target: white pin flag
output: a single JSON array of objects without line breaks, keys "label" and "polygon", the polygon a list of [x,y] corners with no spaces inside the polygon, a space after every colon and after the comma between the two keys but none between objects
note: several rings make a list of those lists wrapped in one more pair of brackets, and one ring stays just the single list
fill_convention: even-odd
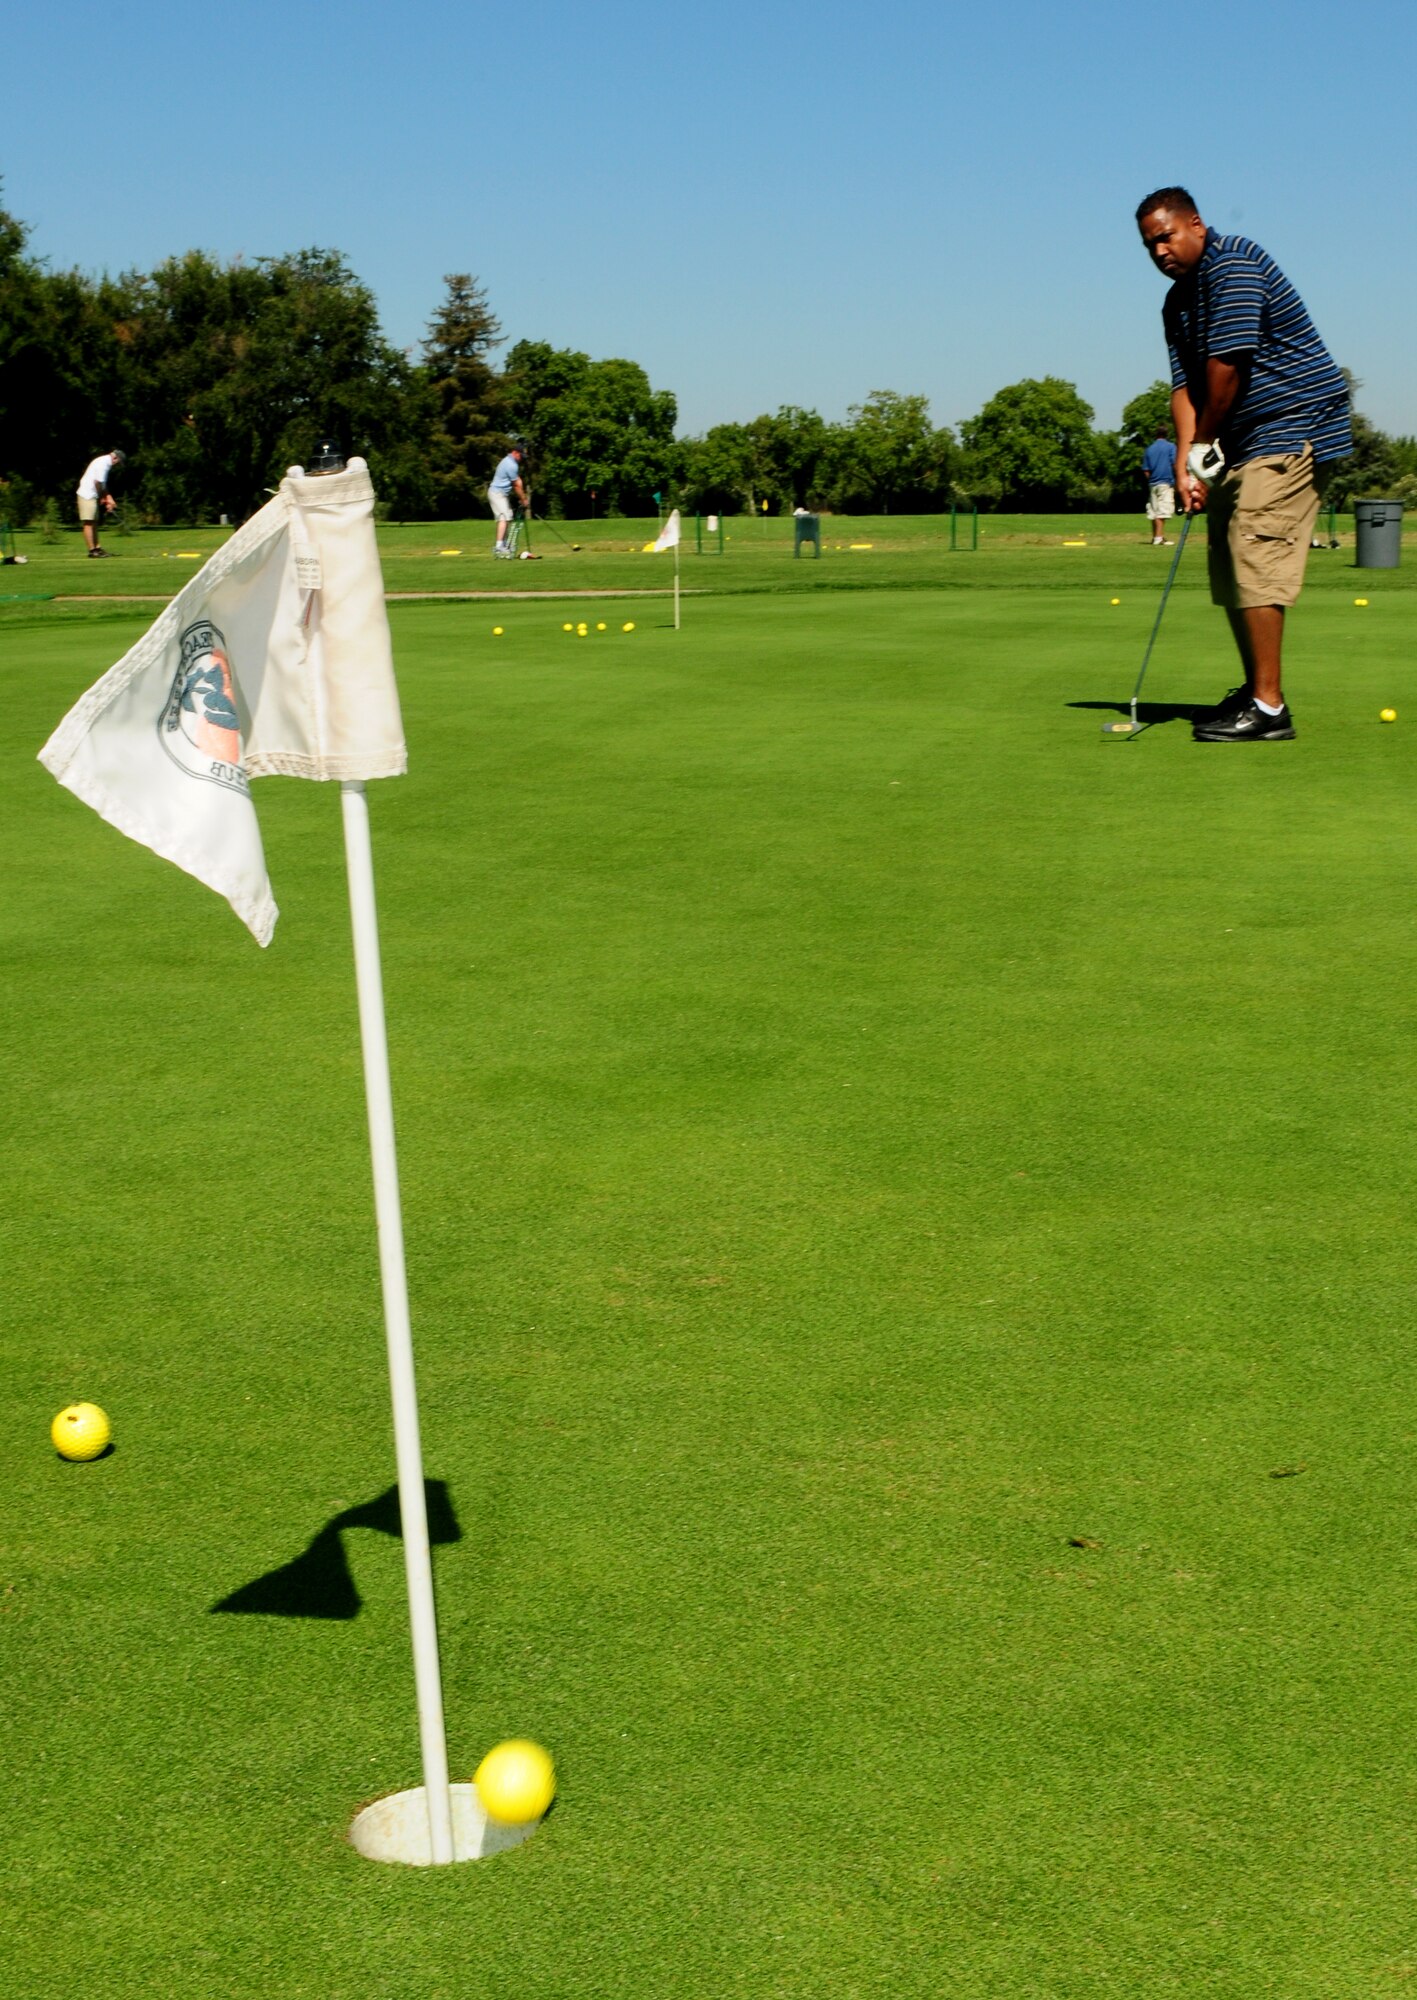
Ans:
[{"label": "white pin flag", "polygon": [[653,545],[654,552],[664,552],[672,548],[675,556],[674,595],[674,630],[680,630],[680,586],[679,553],[681,537],[680,510],[675,508],[663,526],[657,540]]},{"label": "white pin flag", "polygon": [[342,472],[309,477],[292,468],[274,497],[189,582],[133,648],[82,697],[39,754],[51,773],[111,823],[225,896],[264,946],[277,920],[249,780],[270,775],[340,781],[404,1547],[428,1833],[421,1859],[451,1862],[454,1848],[430,1549],[408,1300],[365,780],[403,774],[406,758],[367,467],[354,458]]},{"label": "white pin flag", "polygon": [[249,780],[264,775],[359,781],[402,774],[407,765],[373,518],[373,489],[364,462],[355,459],[344,472],[322,477],[287,476],[276,495],[203,566],[131,650],[82,697],[39,754],[52,774],[111,823],[223,895],[264,946],[277,920]]}]

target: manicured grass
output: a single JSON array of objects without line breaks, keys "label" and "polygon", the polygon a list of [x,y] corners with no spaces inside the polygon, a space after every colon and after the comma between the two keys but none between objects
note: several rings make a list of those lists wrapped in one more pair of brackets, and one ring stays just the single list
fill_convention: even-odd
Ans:
[{"label": "manicured grass", "polygon": [[[693,599],[677,636],[661,603],[606,607],[607,635],[566,637],[558,604],[395,608],[412,773],[375,789],[374,818],[427,1458],[462,1529],[437,1555],[452,1757],[461,1776],[500,1735],[536,1734],[558,1753],[562,1797],[533,1842],[496,1861],[425,1875],[361,1862],[342,1837],[359,1802],[418,1777],[399,1548],[387,1534],[345,1532],[361,1613],[350,1621],[210,1614],[393,1478],[336,796],[281,781],[257,788],[282,925],[263,955],[217,898],[105,827],[32,762],[57,717],[142,628],[143,616],[48,606],[2,616],[8,1287],[0,1393],[5,1485],[0,1630],[8,1811],[0,1953],[11,1992],[404,2000],[606,1996],[1371,2000],[1417,1977],[1413,1489],[1414,878],[1411,619],[1403,589],[1319,570],[1290,635],[1296,745],[1201,749],[1178,722],[1108,745],[1090,703],[1128,694],[1161,583],[1155,556],[1122,550],[1072,587],[975,572],[975,587]],[[1149,693],[1184,703],[1217,695],[1229,668],[1195,565],[1170,607]],[[78,1469],[49,1454],[49,1416],[79,1394],[111,1410],[117,1451]]]},{"label": "manicured grass", "polygon": [[[1133,515],[981,516],[979,549],[950,550],[948,516],[823,517],[821,561],[807,553],[794,560],[791,518],[727,519],[724,554],[695,555],[692,518],[686,523],[681,565],[683,589],[694,593],[791,592],[919,588],[934,589],[1096,587],[1121,579],[1156,579],[1158,554],[1147,546],[1147,525],[1139,512]],[[534,523],[535,562],[494,562],[491,522],[385,525],[378,531],[389,593],[667,590],[672,584],[672,557],[643,553],[658,530],[656,520]],[[66,596],[171,596],[226,537],[219,529],[162,529],[104,536],[111,560],[89,562],[76,530],[47,545],[33,532],[17,537],[28,566],[0,570],[0,612],[12,591]],[[1352,573],[1352,520],[1341,517],[1339,550],[1314,553],[1311,588]],[[1380,574],[1386,588],[1405,588],[1414,568]],[[1409,565],[1417,565],[1416,533],[1409,537]]]}]

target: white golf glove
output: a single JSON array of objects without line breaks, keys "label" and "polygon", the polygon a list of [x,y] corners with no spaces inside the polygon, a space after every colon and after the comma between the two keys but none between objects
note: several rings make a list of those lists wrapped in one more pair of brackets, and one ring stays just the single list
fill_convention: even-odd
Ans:
[{"label": "white golf glove", "polygon": [[1187,453],[1186,470],[1191,477],[1207,485],[1213,482],[1225,467],[1225,457],[1218,442],[1194,443]]}]

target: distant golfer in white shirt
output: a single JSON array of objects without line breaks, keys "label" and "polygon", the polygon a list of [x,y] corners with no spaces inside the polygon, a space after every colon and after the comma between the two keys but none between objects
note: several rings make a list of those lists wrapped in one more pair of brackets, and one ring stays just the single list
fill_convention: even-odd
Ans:
[{"label": "distant golfer in white shirt", "polygon": [[497,523],[494,556],[513,560],[513,552],[507,545],[508,531],[514,515],[514,505],[526,513],[530,511],[529,500],[523,477],[525,455],[521,449],[514,447],[496,466],[489,489],[488,500]]},{"label": "distant golfer in white shirt", "polygon": [[111,514],[117,504],[107,488],[114,468],[124,462],[124,452],[115,449],[95,457],[86,468],[77,489],[78,513],[89,557],[104,556],[108,553],[99,546],[100,508]]}]

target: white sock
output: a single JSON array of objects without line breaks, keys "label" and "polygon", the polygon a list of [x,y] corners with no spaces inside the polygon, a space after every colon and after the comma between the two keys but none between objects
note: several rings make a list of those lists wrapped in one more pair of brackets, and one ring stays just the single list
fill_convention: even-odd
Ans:
[{"label": "white sock", "polygon": [[1283,712],[1283,704],[1273,706],[1255,698],[1255,705],[1261,712],[1271,716],[1277,716]]}]

